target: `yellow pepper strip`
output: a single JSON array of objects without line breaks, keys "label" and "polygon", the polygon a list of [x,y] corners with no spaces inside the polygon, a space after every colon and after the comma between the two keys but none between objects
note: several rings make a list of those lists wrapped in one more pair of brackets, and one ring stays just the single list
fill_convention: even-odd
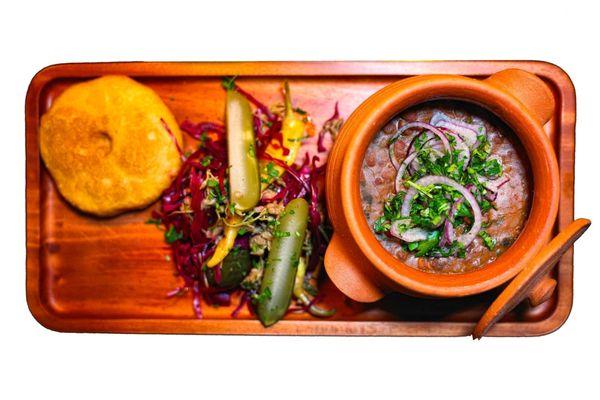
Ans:
[{"label": "yellow pepper strip", "polygon": [[[295,162],[297,155],[302,143],[301,142],[304,136],[306,128],[306,123],[305,118],[297,114],[292,107],[290,89],[287,81],[284,85],[285,107],[285,115],[282,124],[282,145],[288,150],[288,154],[284,154],[284,150],[281,146],[277,146],[273,143],[269,143],[265,151],[271,157],[284,162],[289,166]],[[261,191],[267,188],[268,186],[276,177],[268,168],[269,160],[261,160]],[[284,171],[283,167],[276,165],[272,166],[279,177]]]},{"label": "yellow pepper strip", "polygon": [[221,263],[225,257],[229,254],[234,245],[238,232],[241,227],[242,218],[239,216],[234,214],[228,218],[227,222],[224,228],[224,235],[218,243],[212,256],[208,261],[206,265],[210,268],[214,267]]}]

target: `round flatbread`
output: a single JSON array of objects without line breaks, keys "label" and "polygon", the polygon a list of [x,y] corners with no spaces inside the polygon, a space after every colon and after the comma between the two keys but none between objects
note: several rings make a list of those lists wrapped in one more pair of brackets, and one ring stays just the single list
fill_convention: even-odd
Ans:
[{"label": "round flatbread", "polygon": [[111,216],[128,210],[141,208],[155,201],[176,175],[181,165],[181,157],[179,151],[182,141],[181,133],[173,115],[158,95],[151,89],[125,76],[106,76],[74,85],[63,92],[53,103],[50,109],[41,119],[40,136],[41,155],[59,190],[66,200],[83,211],[100,216]]}]

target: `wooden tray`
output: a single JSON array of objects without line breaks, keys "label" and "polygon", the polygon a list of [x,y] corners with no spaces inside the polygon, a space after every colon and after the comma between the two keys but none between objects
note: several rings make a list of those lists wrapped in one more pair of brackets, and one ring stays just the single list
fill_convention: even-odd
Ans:
[{"label": "wooden tray", "polygon": [[[558,155],[562,186],[557,228],[563,228],[573,219],[575,92],[568,75],[556,65],[533,61],[481,61],[459,62],[445,61],[440,62],[307,62],[213,63],[116,63],[56,65],[43,69],[32,80],[26,100],[27,301],[33,316],[45,327],[58,331],[81,332],[111,332],[249,334],[431,336],[457,336],[470,334],[474,324],[496,295],[497,291],[459,300],[425,300],[394,294],[373,305],[351,303],[328,281],[323,284],[324,302],[339,309],[332,319],[320,320],[305,314],[293,314],[267,330],[245,310],[236,318],[230,318],[232,308],[204,307],[205,319],[199,320],[194,317],[189,296],[167,300],[166,293],[179,284],[159,230],[144,223],[153,207],[111,219],[97,219],[80,214],[64,202],[40,159],[38,140],[39,119],[56,96],[72,83],[105,74],[126,74],[148,85],[158,92],[180,122],[187,117],[194,121],[223,119],[224,94],[220,86],[220,77],[238,74],[241,86],[268,104],[281,101],[277,90],[284,78],[290,80],[297,105],[311,113],[318,125],[331,114],[335,102],[339,101],[341,113],[345,118],[368,96],[388,83],[414,75],[437,73],[459,74],[482,78],[505,68],[521,68],[541,76],[553,89],[557,105],[555,117],[545,126]],[[559,328],[568,317],[572,304],[573,253],[571,249],[561,260],[555,272],[559,288],[551,301],[532,309],[524,303],[491,330],[490,336],[530,336],[547,334]]]}]

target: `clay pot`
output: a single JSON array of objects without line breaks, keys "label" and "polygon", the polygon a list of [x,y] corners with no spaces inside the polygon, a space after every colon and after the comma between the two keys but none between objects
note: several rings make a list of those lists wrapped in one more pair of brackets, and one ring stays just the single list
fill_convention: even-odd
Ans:
[{"label": "clay pot", "polygon": [[[452,75],[424,75],[401,80],[387,86],[371,96],[355,110],[343,126],[330,155],[327,171],[327,207],[335,231],[325,256],[325,264],[328,274],[337,287],[350,298],[363,302],[377,301],[388,291],[399,291],[420,296],[437,297],[460,297],[488,291],[508,281],[526,266],[548,241],[557,215],[560,185],[557,162],[553,148],[542,126],[551,118],[555,104],[551,90],[539,77],[521,70],[511,69],[499,72],[484,80]],[[359,190],[360,171],[365,152],[374,135],[395,115],[412,106],[435,99],[454,99],[476,104],[491,111],[511,127],[521,142],[528,156],[533,178],[533,196],[530,213],[521,233],[513,245],[494,261],[477,270],[461,274],[437,274],[420,271],[407,265],[387,252],[372,233],[363,212]]]}]

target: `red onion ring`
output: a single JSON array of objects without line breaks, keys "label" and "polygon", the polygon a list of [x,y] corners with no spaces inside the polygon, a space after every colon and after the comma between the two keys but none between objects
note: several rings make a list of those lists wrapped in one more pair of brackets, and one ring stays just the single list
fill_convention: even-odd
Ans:
[{"label": "red onion ring", "polygon": [[447,115],[440,111],[434,112],[430,121],[430,125],[438,126],[440,121],[444,121],[449,122],[462,127],[469,129],[473,131],[478,135],[486,135],[486,130],[485,125],[481,124],[471,124],[461,120],[447,116]]},{"label": "red onion ring", "polygon": [[452,244],[456,239],[455,233],[451,222],[447,219],[444,222],[444,228],[442,238],[439,243],[441,247]]},{"label": "red onion ring", "polygon": [[[415,184],[423,187],[436,184],[449,186],[458,191],[470,205],[474,219],[471,229],[466,233],[456,239],[466,247],[473,241],[481,229],[482,217],[481,210],[477,202],[477,201],[469,190],[455,181],[447,177],[435,175],[428,175],[416,181]],[[401,212],[401,217],[409,217],[413,199],[417,194],[417,190],[412,186],[407,192],[402,205]]]},{"label": "red onion ring", "polygon": [[494,193],[498,192],[499,189],[504,185],[510,181],[510,178],[507,176],[503,176],[502,178],[498,178],[494,180],[486,179],[480,179],[480,181],[486,189],[487,190]]},{"label": "red onion ring", "polygon": [[403,178],[402,180],[402,178],[407,168],[416,158],[418,154],[417,150],[406,157],[402,163],[398,168],[395,180],[395,189],[397,193],[402,189]]},{"label": "red onion ring", "polygon": [[455,216],[458,211],[458,209],[463,202],[464,200],[464,198],[459,198],[461,199],[456,200],[453,205],[451,209],[449,214],[449,218],[450,222],[454,222],[454,220]]},{"label": "red onion ring", "polygon": [[460,126],[450,122],[445,121],[441,121],[436,125],[441,128],[445,128],[450,131],[456,134],[462,138],[471,149],[477,144],[477,134],[474,130]]},{"label": "red onion ring", "polygon": [[[419,160],[417,159],[416,158],[413,162],[409,164],[409,173],[413,173],[419,168],[420,164]],[[427,136],[428,138],[422,145],[421,150],[425,149],[427,144],[434,140],[435,136],[436,135],[430,134],[429,131]],[[427,147],[431,150],[438,153],[442,153],[439,149],[439,142],[437,142],[432,145]],[[407,156],[413,153],[413,151],[409,151],[411,152],[407,152]],[[410,142],[413,144],[414,140]]]},{"label": "red onion ring", "polygon": [[397,160],[394,150],[394,144],[401,134],[407,130],[413,128],[421,128],[430,131],[439,137],[444,147],[447,152],[451,153],[451,148],[447,138],[439,129],[429,124],[422,122],[411,122],[399,128],[399,129],[390,140],[389,153],[390,159],[395,168],[398,169],[400,165]]},{"label": "red onion ring", "polygon": [[[412,138],[407,149],[407,155],[408,155],[413,152],[413,150],[414,144],[417,138],[422,135],[423,132],[418,132],[420,133],[415,134]],[[424,134],[426,134],[426,140],[423,144],[423,146],[428,142],[436,136],[431,133],[431,132],[428,131]]]}]

